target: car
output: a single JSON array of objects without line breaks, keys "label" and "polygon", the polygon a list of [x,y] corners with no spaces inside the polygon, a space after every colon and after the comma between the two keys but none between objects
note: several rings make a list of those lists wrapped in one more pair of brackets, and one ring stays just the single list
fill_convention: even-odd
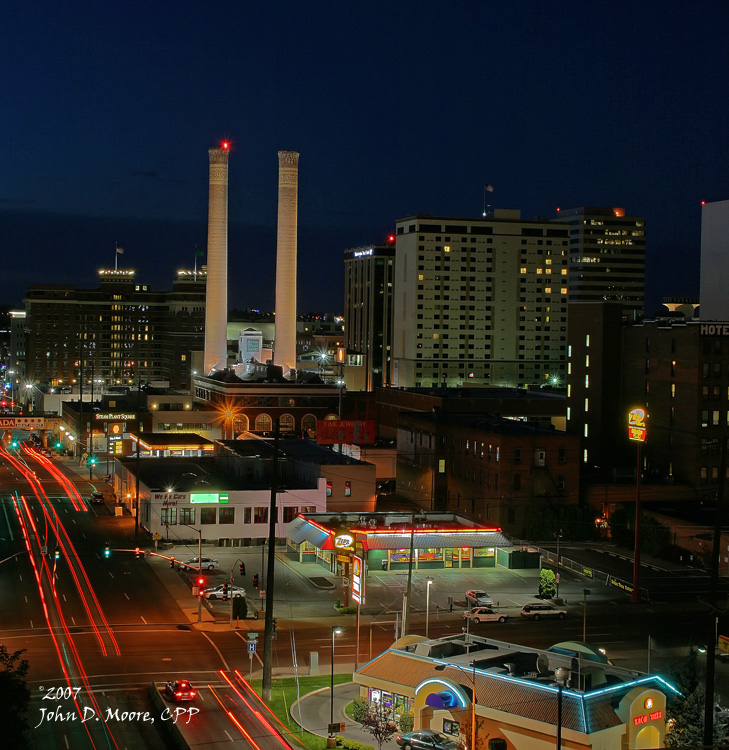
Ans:
[{"label": "car", "polygon": [[496,612],[492,609],[488,607],[475,607],[464,612],[464,618],[471,619],[476,624],[483,622],[494,622],[494,621],[503,623],[507,620],[507,616],[501,613]]},{"label": "car", "polygon": [[165,688],[165,694],[172,700],[176,702],[186,701],[190,701],[194,700],[196,693],[191,683],[186,680],[174,680],[166,683]]},{"label": "car", "polygon": [[461,745],[455,740],[441,733],[427,729],[423,729],[396,736],[396,743],[404,750],[461,750]]},{"label": "car", "polygon": [[561,609],[550,603],[544,602],[532,602],[524,605],[521,611],[521,615],[535,620],[539,620],[543,617],[553,617],[561,620],[567,615],[566,610]]},{"label": "car", "polygon": [[490,607],[494,604],[492,599],[484,590],[471,590],[466,593],[466,599],[470,606],[481,606]]},{"label": "car", "polygon": [[[204,597],[208,599],[215,599],[222,598],[223,592],[223,584],[205,590]],[[228,584],[228,596],[236,598],[245,597],[246,595],[245,589],[237,586],[232,586]]]},{"label": "car", "polygon": [[90,502],[96,504],[100,504],[104,502],[103,492],[97,491],[93,491],[90,496]]},{"label": "car", "polygon": [[202,558],[195,557],[183,563],[186,566],[197,569],[206,569],[211,571],[218,567],[218,561],[219,560],[203,556]]}]

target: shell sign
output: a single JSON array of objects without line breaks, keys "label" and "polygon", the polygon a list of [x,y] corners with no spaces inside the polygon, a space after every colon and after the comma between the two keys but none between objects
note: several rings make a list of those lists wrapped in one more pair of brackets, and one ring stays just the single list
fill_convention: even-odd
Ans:
[{"label": "shell sign", "polygon": [[630,440],[636,441],[645,442],[646,438],[646,411],[642,408],[635,408],[630,411],[628,415],[628,436]]}]

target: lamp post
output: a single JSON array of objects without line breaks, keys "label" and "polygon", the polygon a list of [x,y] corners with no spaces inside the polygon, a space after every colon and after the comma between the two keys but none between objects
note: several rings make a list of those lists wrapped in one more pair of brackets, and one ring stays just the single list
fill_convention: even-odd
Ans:
[{"label": "lamp post", "polygon": [[583,642],[586,642],[586,631],[587,609],[587,597],[591,592],[587,589],[583,589]]},{"label": "lamp post", "polygon": [[[332,626],[331,631],[331,669],[330,692],[330,725],[333,724],[334,710],[334,661],[335,635],[342,634],[342,629],[337,626]],[[331,740],[333,735],[330,731],[328,735]]]},{"label": "lamp post", "polygon": [[454,664],[441,664],[435,667],[435,671],[444,671],[447,666],[455,667],[468,676],[471,682],[472,691],[471,702],[471,746],[469,750],[475,750],[476,744],[476,712],[475,708],[476,704],[476,691],[475,686],[476,676],[475,669],[476,663],[474,659],[469,665],[472,669],[472,674],[467,673],[461,666]]},{"label": "lamp post", "polygon": [[555,598],[559,599],[559,592],[560,570],[560,540],[562,536],[561,528],[556,534],[557,546],[557,566],[556,585],[556,589]]},{"label": "lamp post", "polygon": [[433,582],[433,578],[427,578],[426,597],[426,613],[425,634],[426,639],[429,633],[429,606],[430,592],[430,588]]}]

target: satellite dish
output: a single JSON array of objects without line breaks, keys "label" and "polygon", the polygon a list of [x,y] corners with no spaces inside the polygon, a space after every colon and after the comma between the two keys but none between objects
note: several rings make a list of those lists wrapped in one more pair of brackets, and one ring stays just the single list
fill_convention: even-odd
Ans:
[{"label": "satellite dish", "polygon": [[536,667],[539,675],[544,676],[551,673],[549,662],[549,658],[544,654],[540,654],[537,659]]}]

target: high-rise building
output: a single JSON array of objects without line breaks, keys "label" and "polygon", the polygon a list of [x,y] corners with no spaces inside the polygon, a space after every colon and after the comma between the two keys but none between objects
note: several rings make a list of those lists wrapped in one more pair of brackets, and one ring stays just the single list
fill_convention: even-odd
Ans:
[{"label": "high-rise building", "polygon": [[567,431],[582,438],[581,461],[587,466],[600,468],[608,474],[625,445],[625,411],[623,407],[621,377],[622,366],[623,308],[621,302],[578,302],[569,304],[568,327],[567,422]]},{"label": "high-rise building", "polygon": [[349,354],[361,354],[365,374],[365,390],[371,391],[391,382],[391,365],[392,361],[391,340],[393,320],[393,289],[395,254],[394,242],[388,246],[375,245],[345,250],[344,254],[345,268],[345,344]]},{"label": "high-rise building", "polygon": [[531,384],[563,384],[566,368],[569,229],[547,220],[522,220],[518,210],[496,210],[488,218],[449,218],[418,215],[401,219],[396,222],[396,257],[393,320],[393,386],[411,386],[487,384],[502,386],[525,386]]},{"label": "high-rise building", "polygon": [[700,309],[700,319],[705,320],[714,320],[725,321],[729,320],[729,296],[726,291],[726,275],[729,270],[729,200],[704,204],[702,208],[701,241]]},{"label": "high-rise building", "polygon": [[75,289],[69,286],[35,285],[28,289],[25,300],[27,342],[26,379],[63,387],[82,382],[84,390],[93,380],[97,389],[102,385],[133,385],[155,381],[169,381],[172,388],[190,388],[191,352],[203,350],[205,309],[205,273],[179,275],[170,292],[152,292],[148,285],[136,282],[133,270],[101,271],[99,289]]},{"label": "high-rise building", "polygon": [[583,207],[559,211],[556,221],[569,223],[569,302],[617,301],[622,303],[625,315],[631,317],[642,314],[644,306],[645,262],[645,217],[625,216],[625,208]]}]

